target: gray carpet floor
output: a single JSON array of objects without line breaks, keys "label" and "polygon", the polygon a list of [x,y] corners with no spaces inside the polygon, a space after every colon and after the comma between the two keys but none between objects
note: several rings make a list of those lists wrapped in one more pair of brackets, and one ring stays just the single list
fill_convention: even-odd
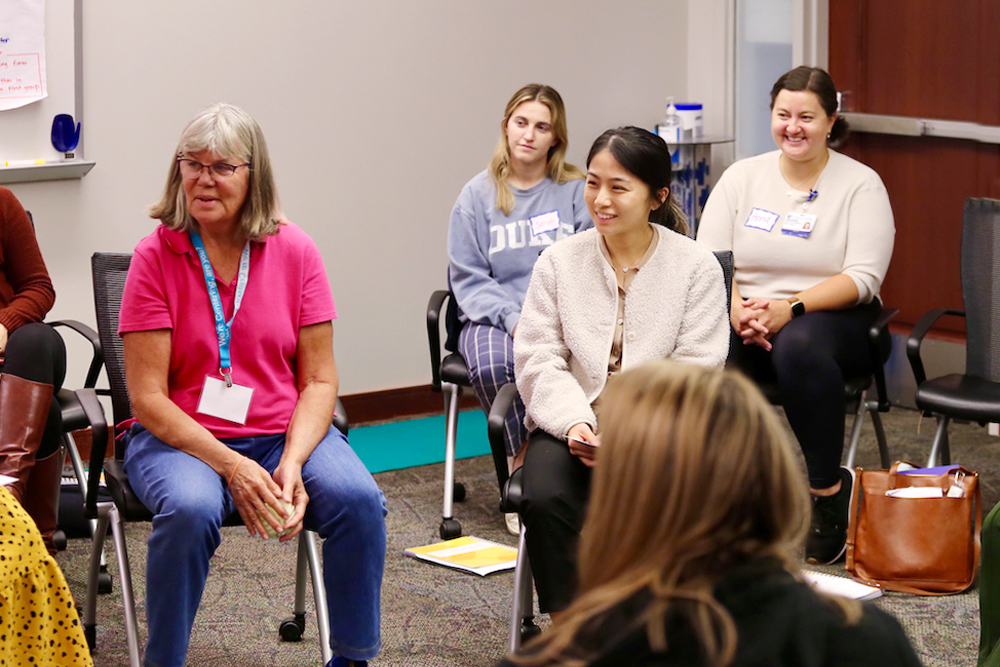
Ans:
[{"label": "gray carpet floor", "polygon": [[[403,557],[403,548],[436,542],[444,464],[380,473],[375,477],[388,500],[388,543],[382,599],[383,650],[373,666],[492,666],[504,653],[514,574],[507,572],[480,577]],[[321,658],[310,598],[306,635],[300,643],[281,643],[276,629],[281,619],[290,614],[294,587],[295,547],[249,537],[243,528],[227,528],[215,558],[190,644],[189,665],[225,667],[321,665]],[[978,593],[974,590],[947,597],[920,597],[890,592],[874,603],[899,617],[925,666],[975,665],[979,635]],[[497,509],[496,481],[489,456],[457,461],[457,478],[468,486],[468,499],[457,506],[456,514],[466,534],[516,545],[516,539],[506,532]],[[952,430],[952,460],[980,472],[984,508],[988,511],[1000,500],[1000,441],[975,425],[955,425]],[[128,664],[119,581],[112,548],[108,552],[115,590],[99,598],[97,648],[93,655],[97,667]],[[924,462],[936,424],[912,411],[895,409],[884,417],[892,458]],[[127,544],[144,640],[144,565],[149,523],[127,526]],[[76,596],[83,599],[89,542],[74,539],[58,559]],[[866,425],[857,464],[867,468],[879,467],[871,425]]]}]

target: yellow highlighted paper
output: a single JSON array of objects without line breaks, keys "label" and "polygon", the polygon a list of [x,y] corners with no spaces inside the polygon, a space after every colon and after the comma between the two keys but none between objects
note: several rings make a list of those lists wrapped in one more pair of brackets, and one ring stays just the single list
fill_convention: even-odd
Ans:
[{"label": "yellow highlighted paper", "polygon": [[403,555],[484,576],[493,572],[512,569],[516,566],[517,549],[512,547],[470,536],[465,536],[430,545],[405,549]]}]

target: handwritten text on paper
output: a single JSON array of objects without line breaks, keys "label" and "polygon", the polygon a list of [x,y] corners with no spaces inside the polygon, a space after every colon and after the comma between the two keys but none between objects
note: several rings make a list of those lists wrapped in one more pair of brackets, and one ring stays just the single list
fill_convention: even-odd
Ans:
[{"label": "handwritten text on paper", "polygon": [[0,0],[0,110],[13,109],[45,98],[47,94],[45,42],[45,0]]}]

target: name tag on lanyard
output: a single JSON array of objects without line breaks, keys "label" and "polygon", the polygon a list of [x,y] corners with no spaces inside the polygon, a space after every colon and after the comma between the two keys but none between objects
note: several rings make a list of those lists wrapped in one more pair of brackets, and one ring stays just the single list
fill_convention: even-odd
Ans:
[{"label": "name tag on lanyard", "polygon": [[203,388],[197,409],[198,413],[224,419],[241,425],[245,424],[254,389],[233,383],[230,387],[223,379],[206,376]]},{"label": "name tag on lanyard", "polygon": [[190,237],[201,263],[214,316],[214,326],[217,336],[220,354],[219,372],[222,379],[207,375],[196,412],[240,424],[245,424],[253,392],[252,388],[235,384],[232,379],[232,366],[230,353],[231,337],[231,326],[239,310],[248,279],[249,271],[250,241],[245,244],[241,257],[232,317],[226,322],[213,270],[202,240],[197,232],[191,232]]}]

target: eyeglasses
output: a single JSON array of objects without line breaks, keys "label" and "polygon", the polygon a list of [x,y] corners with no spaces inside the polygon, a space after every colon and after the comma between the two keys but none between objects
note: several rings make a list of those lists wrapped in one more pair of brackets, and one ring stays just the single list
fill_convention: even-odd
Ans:
[{"label": "eyeglasses", "polygon": [[249,167],[251,163],[245,163],[237,165],[225,163],[214,163],[210,165],[206,165],[192,159],[182,157],[178,157],[177,161],[179,165],[181,175],[187,179],[194,179],[199,178],[204,169],[208,168],[214,178],[225,179],[232,177],[240,167]]}]

